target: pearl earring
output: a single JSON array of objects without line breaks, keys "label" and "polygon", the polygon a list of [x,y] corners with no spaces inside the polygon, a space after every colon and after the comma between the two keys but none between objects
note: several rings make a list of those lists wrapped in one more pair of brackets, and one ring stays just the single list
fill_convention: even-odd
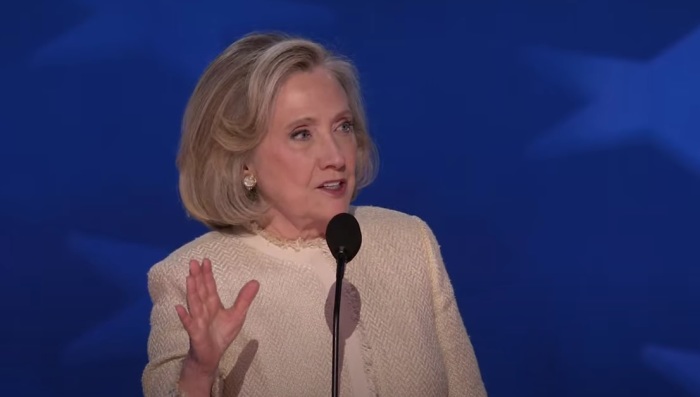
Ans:
[{"label": "pearl earring", "polygon": [[243,184],[248,191],[252,191],[255,186],[256,186],[257,182],[256,178],[252,175],[246,175],[243,180]]}]

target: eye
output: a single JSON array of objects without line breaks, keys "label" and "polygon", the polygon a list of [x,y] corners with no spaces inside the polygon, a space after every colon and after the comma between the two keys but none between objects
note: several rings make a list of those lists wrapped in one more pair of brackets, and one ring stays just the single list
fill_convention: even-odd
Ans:
[{"label": "eye", "polygon": [[355,129],[354,128],[354,123],[351,121],[344,121],[340,126],[341,131],[348,133],[353,133]]},{"label": "eye", "polygon": [[308,130],[307,129],[295,131],[291,134],[291,138],[294,140],[305,140],[309,138],[311,134]]}]

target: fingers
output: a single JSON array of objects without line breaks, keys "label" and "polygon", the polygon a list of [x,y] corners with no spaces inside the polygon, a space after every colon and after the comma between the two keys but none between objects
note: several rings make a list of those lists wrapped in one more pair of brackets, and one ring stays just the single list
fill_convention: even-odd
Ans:
[{"label": "fingers", "polygon": [[[205,310],[208,309],[204,306],[207,301],[207,292],[204,283],[203,278],[204,280],[203,270],[199,263],[195,260],[190,260],[190,275],[194,282],[196,289],[197,294],[202,306],[202,311],[206,314]],[[203,262],[208,260],[205,259]]]},{"label": "fingers", "polygon": [[224,308],[218,295],[211,262],[208,258],[204,258],[200,265],[198,261],[193,259],[189,263],[189,274],[186,278],[186,297],[191,317],[198,318],[208,318],[216,314],[217,310]]},{"label": "fingers", "polygon": [[249,308],[257,294],[259,290],[259,283],[255,280],[251,280],[243,286],[239,292],[237,297],[231,309],[232,315],[240,318],[244,318]]},{"label": "fingers", "polygon": [[196,281],[193,275],[186,276],[186,299],[191,318],[200,318],[204,315],[204,311],[198,290]]},{"label": "fingers", "polygon": [[180,320],[183,325],[183,326],[188,333],[192,333],[192,320],[184,306],[178,304],[178,305],[175,306],[176,311]]},{"label": "fingers", "polygon": [[216,318],[222,315],[229,318],[226,322],[232,321],[228,324],[234,325],[234,329],[240,329],[248,311],[259,290],[259,283],[254,280],[248,282],[241,288],[231,309],[225,310],[218,294],[213,272],[211,261],[205,258],[200,265],[198,261],[192,259],[189,264],[189,274],[186,278],[186,299],[188,311],[181,304],[175,307],[183,325],[191,337],[197,337],[193,334],[200,334],[217,322]]},{"label": "fingers", "polygon": [[205,295],[206,297],[204,301],[205,305],[209,308],[209,313],[214,313],[217,309],[221,309],[222,307],[221,301],[217,291],[216,283],[213,275],[213,271],[211,261],[208,259],[204,259],[202,266],[202,272],[203,284],[205,291]]},{"label": "fingers", "polygon": [[196,260],[191,260],[189,264],[189,274],[186,278],[186,300],[189,311],[189,314],[182,305],[176,305],[176,310],[183,325],[192,340],[199,340],[205,336],[211,320],[210,314],[205,307],[204,299],[206,298],[206,292],[204,284],[202,281],[203,277],[203,272],[199,264]]}]

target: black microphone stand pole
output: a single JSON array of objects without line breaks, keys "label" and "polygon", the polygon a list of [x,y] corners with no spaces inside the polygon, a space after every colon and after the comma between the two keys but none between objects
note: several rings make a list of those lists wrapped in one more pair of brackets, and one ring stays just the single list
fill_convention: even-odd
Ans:
[{"label": "black microphone stand pole", "polygon": [[339,325],[340,321],[340,306],[342,286],[346,264],[346,257],[344,247],[340,247],[339,254],[336,260],[337,264],[337,268],[335,290],[335,295],[333,317],[333,350],[332,373],[332,397],[338,397],[339,377],[339,349],[340,329]]}]

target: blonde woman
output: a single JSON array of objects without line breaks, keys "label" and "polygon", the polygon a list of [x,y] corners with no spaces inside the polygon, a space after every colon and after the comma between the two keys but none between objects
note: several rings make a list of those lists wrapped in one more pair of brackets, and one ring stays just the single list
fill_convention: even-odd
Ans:
[{"label": "blonde woman", "polygon": [[206,70],[192,96],[185,113],[181,146],[177,162],[180,173],[180,195],[188,214],[212,230],[179,248],[149,270],[148,283],[153,303],[148,349],[149,361],[142,376],[145,396],[328,396],[331,388],[332,335],[330,321],[336,264],[323,238],[329,220],[338,213],[350,212],[358,219],[364,239],[359,253],[347,268],[342,297],[340,396],[458,396],[481,397],[486,395],[475,355],[458,310],[453,290],[433,233],[421,219],[388,209],[350,206],[358,191],[374,180],[377,156],[367,128],[356,72],[351,63],[312,41],[280,34],[251,34],[230,45]]}]

